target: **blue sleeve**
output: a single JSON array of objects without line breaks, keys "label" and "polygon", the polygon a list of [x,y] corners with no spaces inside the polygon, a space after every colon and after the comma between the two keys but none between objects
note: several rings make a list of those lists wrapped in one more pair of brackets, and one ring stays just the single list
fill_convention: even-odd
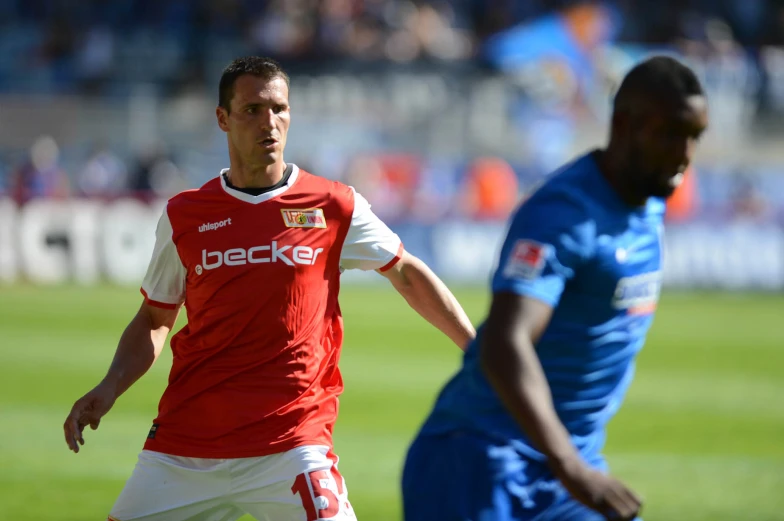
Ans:
[{"label": "blue sleeve", "polygon": [[535,194],[533,198],[522,205],[514,216],[502,249],[497,269],[492,280],[492,289],[494,293],[505,291],[538,299],[552,306],[557,305],[567,282],[575,276],[576,269],[592,255],[595,224],[586,214],[579,202],[564,195],[555,194],[549,195]]}]

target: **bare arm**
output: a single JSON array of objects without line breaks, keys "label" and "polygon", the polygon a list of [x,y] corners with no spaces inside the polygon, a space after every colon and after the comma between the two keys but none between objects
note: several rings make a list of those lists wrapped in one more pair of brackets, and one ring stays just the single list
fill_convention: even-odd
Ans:
[{"label": "bare arm", "polygon": [[114,389],[116,398],[123,394],[134,383],[147,372],[161,353],[167,337],[175,322],[179,313],[179,309],[165,309],[153,306],[144,302],[121,336],[114,358],[102,383]]},{"label": "bare arm", "polygon": [[502,292],[494,296],[479,355],[483,370],[501,400],[534,445],[544,454],[553,473],[577,500],[611,519],[624,521],[634,519],[640,510],[641,500],[620,482],[590,467],[583,461],[555,409],[550,388],[534,346],[539,340],[550,321],[553,310],[549,305],[535,299]]},{"label": "bare arm", "polygon": [[72,451],[79,453],[79,444],[84,444],[82,433],[87,424],[93,429],[97,429],[103,416],[108,413],[118,397],[149,370],[162,351],[167,335],[173,327],[180,309],[164,309],[149,305],[145,302],[126,328],[121,337],[112,362],[106,375],[98,385],[77,401],[73,406],[64,424],[64,431],[66,442]]},{"label": "bare arm", "polygon": [[553,310],[550,306],[538,300],[509,293],[499,293],[494,296],[479,354],[482,367],[488,379],[507,408],[533,443],[548,459],[549,464],[557,475],[563,467],[579,456],[566,429],[560,420],[555,410],[550,389],[534,347],[549,323]]},{"label": "bare arm", "polygon": [[414,310],[434,326],[445,334],[461,349],[465,350],[468,344],[475,336],[475,329],[462,308],[454,296],[446,286],[429,268],[424,262],[407,252],[403,252],[401,259],[390,269],[380,273],[386,277]]}]

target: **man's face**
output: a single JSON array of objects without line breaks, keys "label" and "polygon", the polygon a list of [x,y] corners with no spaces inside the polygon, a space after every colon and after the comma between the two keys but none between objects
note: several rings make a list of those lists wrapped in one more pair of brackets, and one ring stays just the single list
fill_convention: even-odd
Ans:
[{"label": "man's face", "polygon": [[284,78],[276,77],[269,79],[246,74],[237,78],[234,84],[234,94],[230,103],[231,111],[227,112],[223,107],[217,107],[216,112],[220,128],[227,133],[231,146],[247,166],[266,166],[282,160],[290,122],[290,109],[288,99],[288,87]]},{"label": "man's face", "polygon": [[682,182],[684,174],[692,159],[699,139],[708,125],[707,101],[704,96],[688,96],[676,104],[654,103],[637,118],[638,124],[630,133],[629,159],[630,173],[634,178],[629,180],[641,197],[669,197]]}]

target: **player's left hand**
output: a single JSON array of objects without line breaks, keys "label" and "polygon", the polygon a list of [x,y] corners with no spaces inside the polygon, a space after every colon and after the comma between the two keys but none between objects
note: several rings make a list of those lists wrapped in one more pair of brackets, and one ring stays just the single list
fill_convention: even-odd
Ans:
[{"label": "player's left hand", "polygon": [[585,464],[580,459],[574,458],[560,468],[556,473],[564,486],[574,498],[593,510],[602,514],[610,521],[630,521],[635,519],[639,514],[643,501],[629,488],[620,481]]},{"label": "player's left hand", "polygon": [[65,441],[73,452],[78,453],[80,444],[84,446],[83,429],[88,425],[94,430],[98,428],[102,417],[110,410],[116,399],[116,394],[110,386],[103,382],[75,402],[64,424]]}]

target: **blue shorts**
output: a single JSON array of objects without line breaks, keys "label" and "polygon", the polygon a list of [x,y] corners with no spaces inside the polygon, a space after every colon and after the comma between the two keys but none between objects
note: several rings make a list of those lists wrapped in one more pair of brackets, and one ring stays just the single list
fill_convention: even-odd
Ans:
[{"label": "blue shorts", "polygon": [[[605,521],[604,516],[589,509],[573,499],[545,464],[526,458],[511,447],[497,444],[472,433],[451,433],[444,435],[418,437],[410,447],[403,472],[402,486],[405,521]],[[597,469],[606,470],[606,462],[598,455],[588,462]]]}]

